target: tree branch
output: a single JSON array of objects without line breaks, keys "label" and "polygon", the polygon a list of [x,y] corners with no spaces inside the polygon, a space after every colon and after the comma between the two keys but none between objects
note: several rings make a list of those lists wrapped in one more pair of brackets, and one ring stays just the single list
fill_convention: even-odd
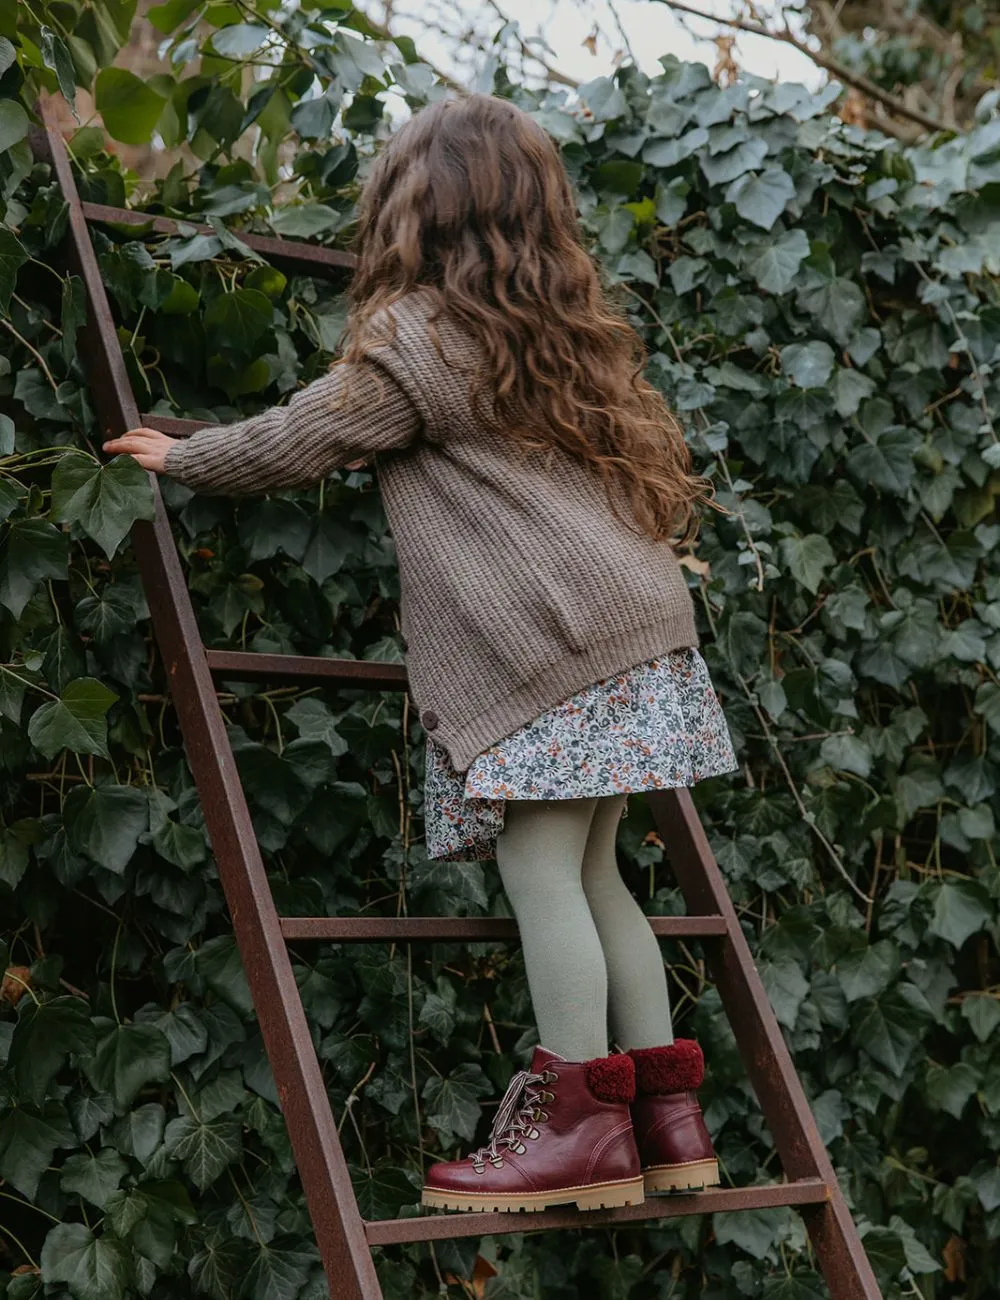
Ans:
[{"label": "tree branch", "polygon": [[[446,72],[435,65],[421,55],[421,61],[428,66],[440,81],[458,94],[464,96],[469,94],[468,87],[457,81]],[[380,40],[393,41],[397,38],[389,27],[371,18],[355,4],[354,9]]]},{"label": "tree branch", "polygon": [[[571,77],[550,66],[544,59],[539,56],[521,36],[519,31],[515,31],[514,36],[523,55],[541,66],[550,80],[555,83],[574,89],[578,88],[580,83]],[[501,20],[506,24],[511,24],[512,20],[507,16],[495,0],[486,0],[489,5]]]},{"label": "tree branch", "polygon": [[702,11],[679,0],[657,0],[662,4],[678,12],[789,45],[839,80],[859,90],[869,98],[881,104],[895,114],[913,121],[934,133],[949,130],[945,123],[908,105],[898,97],[884,90],[868,78],[855,72],[840,62],[810,48],[787,29],[775,32],[760,24],[739,19],[716,16]]}]

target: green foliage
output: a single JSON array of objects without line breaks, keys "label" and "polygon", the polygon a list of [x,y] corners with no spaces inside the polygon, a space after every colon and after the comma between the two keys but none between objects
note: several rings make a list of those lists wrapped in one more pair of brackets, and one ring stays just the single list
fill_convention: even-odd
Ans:
[{"label": "green foliage", "polygon": [[[1000,1287],[994,1242],[1000,1227],[996,837],[1000,643],[997,495],[1000,179],[993,118],[968,136],[907,152],[829,117],[830,95],[754,82],[720,91],[702,68],[668,60],[653,82],[627,71],[584,88],[587,114],[510,89],[562,143],[587,235],[650,349],[649,375],[670,396],[727,513],[709,514],[689,564],[709,657],[740,751],[742,774],[697,796],[768,988],[887,1296],[986,1297]],[[79,282],[60,277],[63,201],[45,166],[31,166],[9,98],[2,169],[11,228],[0,232],[0,290],[16,332],[0,383],[0,964],[11,968],[0,1006],[0,1188],[7,1296],[310,1298],[322,1279],[288,1145],[125,533],[151,509],[148,482],[128,461],[97,463],[98,429],[74,341],[83,318]],[[264,266],[239,237],[248,228],[342,241],[350,234],[357,171],[389,86],[436,95],[418,64],[370,42],[349,7],[200,6],[169,0],[149,12],[171,47],[176,74],[143,90],[103,73],[98,87],[110,131],[155,129],[169,145],[186,137],[201,168],[176,168],[152,189],[149,206],[208,223],[211,235],[102,228],[94,238],[140,410],[225,421],[265,408],[323,369],[344,325],[343,285]],[[464,1149],[532,1041],[520,954],[498,945],[398,950],[304,946],[293,953],[297,979],[365,1215],[412,1213],[424,1158]],[[420,838],[422,737],[412,714],[393,696],[224,684],[223,709],[281,913],[480,913],[503,908],[494,870],[426,862]],[[233,503],[163,486],[205,640],[211,646],[400,660],[394,552],[370,474],[344,472],[311,491]],[[439,1294],[438,1278],[485,1276],[487,1296],[640,1300],[721,1294],[799,1300],[822,1296],[797,1215],[773,1210],[625,1230],[537,1237],[382,1251],[379,1274],[390,1300]],[[730,1179],[767,1180],[778,1165],[697,949],[672,952],[679,1032],[701,1038],[711,1065],[706,1112]],[[0,8],[0,54],[19,98],[70,76],[89,88],[129,29],[129,0]],[[623,870],[653,914],[682,910],[641,800],[623,829]],[[121,204],[135,183],[86,127],[71,140],[86,198]],[[299,139],[295,204],[272,207],[280,143]],[[186,73],[198,38],[206,44],[198,75]],[[256,132],[253,165],[233,145]]]}]

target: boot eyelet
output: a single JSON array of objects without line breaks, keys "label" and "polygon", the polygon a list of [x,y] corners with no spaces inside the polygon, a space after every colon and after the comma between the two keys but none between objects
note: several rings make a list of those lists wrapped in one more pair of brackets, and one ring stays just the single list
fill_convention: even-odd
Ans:
[{"label": "boot eyelet", "polygon": [[556,1082],[559,1078],[558,1074],[552,1071],[546,1071],[546,1082]]},{"label": "boot eyelet", "polygon": [[519,1143],[519,1145],[514,1149],[517,1154],[526,1154],[526,1148],[523,1143]]},{"label": "boot eyelet", "polygon": [[537,1128],[531,1130],[527,1135],[528,1138],[532,1140],[536,1140],[540,1138],[540,1133]]},{"label": "boot eyelet", "polygon": [[497,1158],[491,1158],[490,1162],[494,1167],[498,1169],[503,1168],[504,1163],[502,1156]]}]

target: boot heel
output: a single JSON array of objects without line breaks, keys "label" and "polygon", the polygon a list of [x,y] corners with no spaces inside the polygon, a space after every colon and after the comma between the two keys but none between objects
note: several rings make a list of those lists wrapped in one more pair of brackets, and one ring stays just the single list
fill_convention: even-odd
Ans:
[{"label": "boot heel", "polygon": [[641,1177],[625,1182],[603,1185],[581,1193],[576,1198],[576,1206],[581,1211],[620,1207],[643,1204],[644,1198],[644,1179]]},{"label": "boot heel", "polygon": [[655,1167],[644,1171],[644,1190],[647,1195],[674,1192],[690,1192],[720,1185],[717,1160],[704,1160],[671,1166]]}]

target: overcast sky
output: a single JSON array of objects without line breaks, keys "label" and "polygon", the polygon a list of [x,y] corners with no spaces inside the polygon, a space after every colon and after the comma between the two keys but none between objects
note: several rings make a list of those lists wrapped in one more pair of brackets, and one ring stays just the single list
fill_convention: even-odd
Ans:
[{"label": "overcast sky", "polygon": [[[551,49],[545,56],[552,66],[582,82],[613,71],[615,53],[622,48],[615,16],[616,10],[638,64],[644,71],[655,74],[659,69],[656,61],[663,53],[713,66],[719,54],[712,38],[728,30],[718,24],[682,16],[653,0],[576,0],[496,0],[500,9],[519,25],[524,39],[543,33]],[[826,76],[807,58],[785,44],[741,33],[734,53],[739,66],[759,75],[786,81],[800,81],[814,88],[823,84]],[[394,27],[398,32],[412,35],[426,58],[449,70],[455,69],[453,46],[417,18],[401,16],[404,9],[431,17],[439,0],[397,0]],[[499,29],[502,23],[487,0],[442,0],[470,15],[486,18],[489,30]],[[732,15],[745,7],[732,0],[690,0],[692,6],[712,13]],[[596,22],[602,34],[595,55],[584,45]],[[778,7],[772,0],[759,0],[756,8],[762,16],[771,16]]]}]

